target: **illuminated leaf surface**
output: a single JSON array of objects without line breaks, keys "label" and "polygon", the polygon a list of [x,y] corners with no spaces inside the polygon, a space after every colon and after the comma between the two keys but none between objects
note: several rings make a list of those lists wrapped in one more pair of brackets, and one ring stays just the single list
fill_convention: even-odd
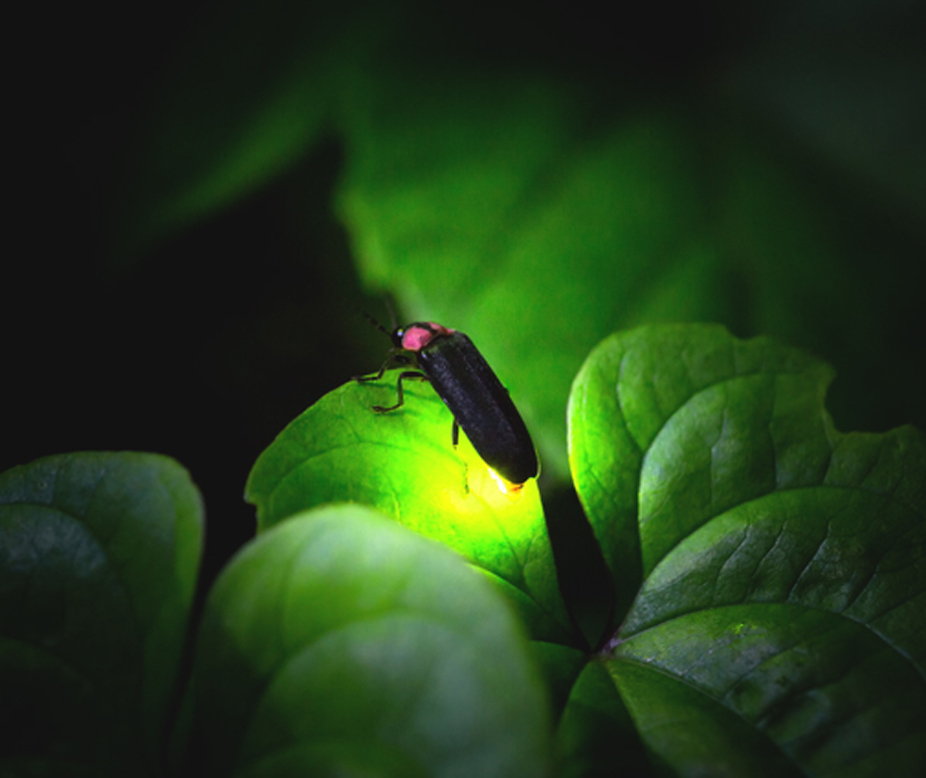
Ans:
[{"label": "illuminated leaf surface", "polygon": [[202,509],[199,494],[183,467],[163,456],[131,453],[82,453],[44,458],[0,474],[0,697],[4,712],[3,751],[0,772],[54,775],[66,769],[81,774],[145,775],[155,765],[165,729],[165,713],[174,685],[197,574],[202,542]]},{"label": "illuminated leaf surface", "polygon": [[905,427],[883,435],[838,433],[822,405],[831,370],[806,355],[766,339],[739,341],[718,327],[646,327],[610,337],[594,351],[576,381],[570,408],[570,448],[576,485],[615,578],[620,625],[602,659],[653,758],[684,774],[721,771],[734,775],[918,775],[926,764],[926,447],[920,432]]},{"label": "illuminated leaf surface", "polygon": [[220,578],[209,599],[199,641],[196,675],[197,723],[204,734],[210,775],[325,774],[539,776],[550,774],[549,715],[543,687],[529,659],[528,644],[501,597],[458,557],[365,507],[341,505],[302,513],[263,533],[237,556]]},{"label": "illuminated leaf surface", "polygon": [[487,468],[461,432],[458,449],[451,445],[452,416],[430,386],[421,382],[405,381],[405,404],[393,413],[377,414],[370,407],[394,403],[396,372],[389,372],[378,382],[346,384],[322,398],[287,427],[258,459],[247,482],[246,499],[257,506],[259,528],[264,531],[299,511],[331,502],[351,501],[373,506],[415,532],[439,541],[465,556],[472,564],[489,574],[518,605],[536,638],[566,641],[568,620],[559,594],[552,556],[536,482],[528,481],[519,492],[504,494],[490,476]]}]

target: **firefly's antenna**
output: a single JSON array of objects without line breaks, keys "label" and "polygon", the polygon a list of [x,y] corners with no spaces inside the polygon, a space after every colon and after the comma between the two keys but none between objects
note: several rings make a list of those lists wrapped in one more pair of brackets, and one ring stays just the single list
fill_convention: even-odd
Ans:
[{"label": "firefly's antenna", "polygon": [[361,315],[365,318],[378,329],[385,334],[391,338],[392,333],[388,330],[376,319],[370,314],[364,310],[360,310]]},{"label": "firefly's antenna", "polygon": [[363,316],[379,330],[391,338],[398,325],[395,310],[395,303],[391,294],[387,293],[383,297],[383,302],[390,316],[392,326],[391,330],[387,329],[374,317],[365,310],[358,309],[362,316]]}]

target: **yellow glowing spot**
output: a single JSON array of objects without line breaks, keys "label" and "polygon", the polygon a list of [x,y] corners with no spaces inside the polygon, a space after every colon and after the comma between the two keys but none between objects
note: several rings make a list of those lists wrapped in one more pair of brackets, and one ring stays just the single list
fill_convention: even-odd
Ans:
[{"label": "yellow glowing spot", "polygon": [[519,492],[523,488],[523,484],[514,484],[508,481],[501,476],[492,468],[488,466],[487,470],[489,475],[503,494],[511,494]]}]

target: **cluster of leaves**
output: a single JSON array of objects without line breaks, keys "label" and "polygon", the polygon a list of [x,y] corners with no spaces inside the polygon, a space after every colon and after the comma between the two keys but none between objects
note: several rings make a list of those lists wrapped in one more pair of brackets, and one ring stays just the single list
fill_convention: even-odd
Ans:
[{"label": "cluster of leaves", "polygon": [[[497,775],[918,775],[926,772],[926,445],[912,427],[879,435],[838,433],[822,405],[831,371],[804,353],[765,339],[740,341],[714,326],[641,326],[656,322],[721,321],[739,334],[766,333],[833,358],[844,378],[839,415],[868,430],[923,419],[923,345],[916,335],[922,292],[922,133],[915,130],[923,49],[911,33],[883,57],[887,32],[915,28],[916,8],[784,2],[755,12],[772,32],[746,54],[679,46],[659,12],[641,11],[616,31],[542,3],[525,15],[492,5],[487,26],[478,3],[438,13],[420,0],[391,3],[241,5],[193,41],[144,127],[115,241],[120,262],[254,192],[293,166],[325,136],[335,139],[345,163],[333,199],[366,288],[394,290],[406,313],[466,330],[498,369],[533,430],[544,464],[545,498],[571,480],[585,513],[572,524],[542,504],[536,482],[514,495],[500,493],[466,440],[452,449],[448,411],[426,385],[411,386],[402,412],[376,417],[368,408],[393,401],[393,382],[342,385],[293,421],[255,463],[245,493],[257,510],[258,536],[231,561],[199,610],[193,603],[205,521],[199,492],[177,462],[150,454],[73,454],[40,460],[0,474],[0,772],[17,775],[284,774]],[[887,230],[871,212],[889,211]]]},{"label": "cluster of leaves", "polygon": [[646,327],[610,337],[595,349],[574,382],[568,413],[572,475],[613,584],[602,634],[587,640],[563,596],[536,482],[511,495],[500,492],[467,442],[450,447],[448,411],[426,386],[410,387],[403,412],[382,417],[368,412],[392,384],[347,384],[321,399],[287,427],[257,461],[247,484],[247,499],[257,507],[259,532],[220,575],[197,622],[191,685],[181,660],[203,532],[202,505],[184,469],[166,457],[142,454],[77,454],[46,458],[0,475],[0,687],[4,711],[3,768],[12,774],[138,775],[193,766],[214,775],[315,774],[458,775],[722,774],[729,775],[917,775],[926,763],[926,441],[910,427],[882,435],[838,433],[822,405],[831,370],[810,357],[768,339],[739,341],[715,325]]}]

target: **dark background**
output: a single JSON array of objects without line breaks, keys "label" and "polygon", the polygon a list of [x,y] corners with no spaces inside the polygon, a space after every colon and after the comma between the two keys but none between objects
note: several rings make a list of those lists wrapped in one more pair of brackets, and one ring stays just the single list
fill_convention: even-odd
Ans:
[{"label": "dark background", "polygon": [[341,162],[336,142],[324,142],[281,179],[221,213],[128,261],[113,250],[113,236],[132,182],[130,159],[147,117],[146,103],[161,85],[174,57],[223,10],[213,3],[157,4],[114,14],[109,7],[72,9],[49,19],[30,21],[43,31],[34,38],[39,50],[31,63],[20,63],[14,171],[15,202],[8,218],[3,317],[8,346],[2,381],[5,395],[0,470],[50,454],[84,450],[138,450],[169,454],[188,468],[204,496],[207,514],[207,578],[254,532],[254,509],[243,501],[244,484],[253,461],[287,423],[327,391],[378,364],[389,344],[356,314],[365,307],[382,316],[379,300],[361,297],[343,233],[329,211],[328,196]]}]

